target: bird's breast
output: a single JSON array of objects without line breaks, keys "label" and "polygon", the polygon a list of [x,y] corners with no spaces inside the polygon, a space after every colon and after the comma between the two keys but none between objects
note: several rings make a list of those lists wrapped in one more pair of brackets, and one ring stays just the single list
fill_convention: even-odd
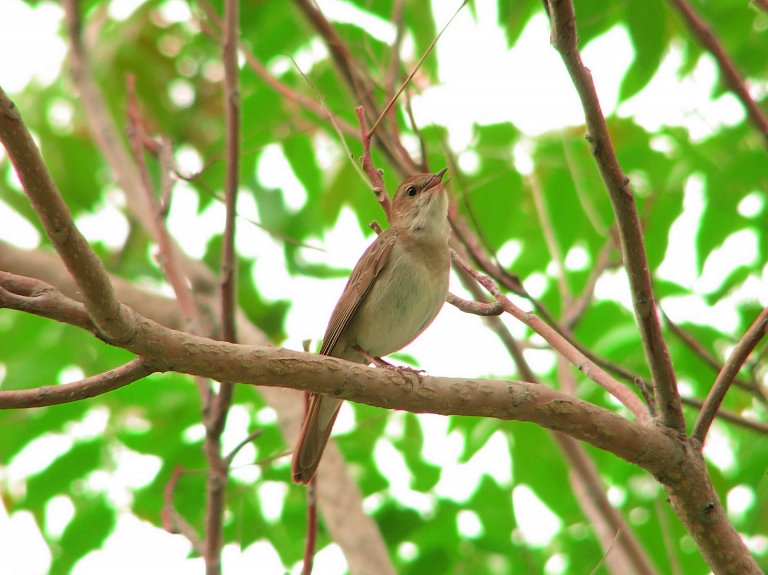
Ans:
[{"label": "bird's breast", "polygon": [[367,295],[352,319],[347,332],[356,341],[349,341],[350,346],[358,345],[374,357],[383,357],[404,347],[418,336],[429,325],[439,312],[447,296],[450,261],[447,244],[430,247],[418,246],[416,250],[406,242],[398,241],[393,247],[385,267],[380,271]]}]

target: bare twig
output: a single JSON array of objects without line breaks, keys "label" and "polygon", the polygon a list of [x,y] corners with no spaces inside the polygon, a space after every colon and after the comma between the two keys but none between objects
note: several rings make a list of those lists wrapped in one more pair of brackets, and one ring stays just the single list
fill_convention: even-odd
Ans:
[{"label": "bare twig", "polygon": [[[237,49],[239,41],[239,0],[226,0],[224,6],[224,16],[222,50],[222,59],[224,66],[224,100],[226,136],[225,224],[221,260],[221,317],[222,340],[236,343],[235,313],[237,305],[237,258],[235,252],[236,205],[239,182],[240,154],[240,116],[239,73]],[[205,419],[206,435],[203,448],[210,466],[207,482],[207,498],[205,516],[204,556],[207,575],[219,575],[221,571],[221,551],[223,544],[223,519],[228,478],[228,465],[221,453],[221,438],[234,391],[234,385],[223,379],[218,392],[212,399],[211,411]]]},{"label": "bare twig", "polygon": [[640,222],[629,181],[622,171],[615,154],[605,120],[602,113],[590,72],[583,64],[578,50],[574,8],[571,0],[549,0],[550,13],[552,24],[552,44],[560,54],[580,97],[586,120],[588,141],[612,203],[621,241],[624,265],[627,271],[633,299],[633,305],[647,362],[654,382],[658,411],[663,424],[681,433],[686,430],[672,363],[663,336],[653,293]]},{"label": "bare twig", "polygon": [[[718,373],[722,370],[722,364],[713,356],[697,341],[689,334],[669,318],[667,314],[662,309],[661,311],[666,323],[670,330],[706,364]],[[749,392],[754,394],[764,403],[768,403],[768,399],[765,395],[760,386],[754,383],[745,381],[740,378],[734,377],[733,384]]]},{"label": "bare twig", "polygon": [[454,306],[460,310],[466,313],[482,316],[496,316],[501,315],[504,311],[503,306],[498,302],[491,302],[471,301],[465,300],[449,292],[446,302]]},{"label": "bare twig", "polygon": [[546,208],[542,194],[540,183],[537,176],[534,172],[526,178],[529,189],[531,193],[547,247],[549,253],[557,267],[557,278],[560,296],[564,303],[564,307],[570,307],[571,294],[567,282],[564,258],[557,241],[552,223]]},{"label": "bare twig", "polygon": [[503,306],[504,310],[530,327],[589,378],[605,389],[620,401],[635,417],[640,423],[647,423],[649,419],[648,411],[636,395],[628,388],[617,381],[570,344],[555,330],[535,315],[523,311],[502,294],[498,288],[490,278],[477,272],[464,262],[456,252],[451,250],[452,259],[474,278]]},{"label": "bare twig", "polygon": [[36,279],[0,271],[0,308],[4,308],[27,312],[81,328],[98,337],[99,333],[83,304],[69,299],[54,287],[49,284]]},{"label": "bare twig", "polygon": [[177,465],[174,470],[172,475],[164,489],[164,506],[162,512],[162,518],[163,528],[170,533],[183,535],[191,544],[194,550],[198,553],[202,555],[204,551],[204,546],[197,533],[194,529],[175,508],[173,501],[173,496],[176,484],[183,473],[183,469],[181,465]]},{"label": "bare twig", "polygon": [[76,382],[53,386],[48,386],[32,389],[0,391],[0,409],[9,409],[43,407],[68,403],[98,396],[115,390],[130,384],[158,371],[150,363],[139,357],[122,366],[97,375],[86,378]]},{"label": "bare twig", "polygon": [[356,112],[360,126],[364,149],[363,155],[361,158],[361,164],[373,187],[373,192],[385,213],[388,223],[391,219],[391,202],[387,194],[381,171],[375,168],[372,160],[370,147],[371,139],[366,132],[366,126],[364,108],[358,105]]},{"label": "bare twig", "polygon": [[765,335],[768,330],[768,306],[758,316],[731,353],[717,377],[706,399],[692,430],[691,437],[702,445],[713,419],[733,380],[756,345]]},{"label": "bare twig", "polygon": [[582,292],[571,304],[564,315],[563,323],[570,331],[574,328],[586,310],[594,294],[594,290],[597,282],[603,273],[611,264],[611,253],[615,247],[613,239],[613,234],[609,234],[609,238],[600,252],[597,260],[590,270],[590,274]]},{"label": "bare twig", "polygon": [[[130,212],[143,227],[151,233],[153,229],[154,212],[147,203],[139,172],[128,151],[103,97],[89,69],[86,52],[80,36],[81,27],[78,9],[78,0],[64,0],[63,4],[70,43],[70,49],[68,54],[71,76],[80,96],[80,100],[91,132],[98,147],[104,155],[119,186],[125,194]],[[216,278],[204,263],[190,259],[174,242],[173,249],[175,255],[194,287],[195,293],[212,294],[217,286]]]},{"label": "bare twig", "polygon": [[[364,111],[373,119],[378,117],[378,106],[373,95],[375,87],[369,78],[360,73],[360,67],[355,60],[347,46],[313,0],[294,0],[294,2],[310,21],[327,45],[332,57],[356,100],[364,107]],[[381,151],[390,164],[396,169],[403,178],[417,171],[417,166],[409,156],[400,154],[389,133],[380,134],[377,142]]]},{"label": "bare twig", "polygon": [[252,432],[232,449],[231,451],[224,459],[228,467],[230,467],[234,458],[240,450],[262,434],[262,429],[258,429]]},{"label": "bare twig", "polygon": [[[717,411],[715,415],[719,418],[750,430],[763,434],[768,435],[768,423],[765,423],[746,418],[726,409],[721,406]],[[703,401],[695,398],[683,397],[681,399],[683,404],[701,410],[704,405]]]},{"label": "bare twig", "polygon": [[[336,128],[347,135],[359,138],[359,131],[352,125],[340,118],[336,118],[330,110],[324,104],[293,90],[270,74],[267,69],[243,41],[239,41],[239,50],[245,59],[247,65],[269,86],[279,94],[287,101],[292,102],[320,117],[327,119],[333,123]],[[203,10],[206,16],[219,30],[215,31],[204,24],[201,29],[218,42],[221,41],[219,31],[223,25],[221,19],[215,12],[210,4],[205,0],[197,0],[196,2]]]},{"label": "bare twig", "polygon": [[432,51],[437,42],[459,12],[470,0],[464,0],[464,1],[445,25],[440,31],[430,44],[427,49],[396,93],[392,97],[371,128],[365,136],[369,139],[372,137],[382,120],[388,113],[401,93],[411,81],[416,73],[420,68],[423,63]]},{"label": "bare twig", "polygon": [[310,575],[313,567],[317,533],[317,501],[316,492],[317,476],[314,476],[311,480],[307,487],[307,539],[305,545],[304,559],[301,573],[304,575]]},{"label": "bare twig", "polygon": [[[577,498],[589,517],[585,502],[589,502],[594,509],[594,516],[606,530],[619,531],[617,527],[623,520],[619,512],[609,502],[596,468],[581,444],[566,434],[553,432],[552,436],[569,465],[572,472],[572,481],[586,496]],[[492,316],[483,318],[484,323],[498,336],[509,352],[522,379],[534,383],[539,381],[528,364],[519,346],[499,317]],[[618,541],[621,549],[640,575],[658,575],[650,560],[631,530],[627,528],[622,531]],[[487,298],[481,286],[462,268],[453,264],[462,283],[472,294],[475,298],[482,301]],[[568,393],[573,393],[573,389],[567,389],[562,377],[560,386]],[[572,382],[573,376],[566,379]],[[561,363],[565,361],[560,355]],[[570,371],[565,374],[570,377]]]},{"label": "bare twig", "polygon": [[720,43],[711,26],[700,17],[686,0],[667,0],[676,9],[683,19],[691,32],[698,40],[703,47],[713,55],[718,64],[721,76],[725,84],[736,96],[745,108],[750,121],[762,137],[764,143],[768,148],[768,119],[758,105],[752,98],[734,63]]},{"label": "bare twig", "polygon": [[404,0],[395,0],[392,10],[392,14],[391,21],[396,25],[396,35],[395,40],[390,49],[390,59],[389,64],[385,78],[385,85],[388,99],[392,101],[395,91],[395,87],[401,62],[400,57],[400,52],[405,35],[404,6]]}]

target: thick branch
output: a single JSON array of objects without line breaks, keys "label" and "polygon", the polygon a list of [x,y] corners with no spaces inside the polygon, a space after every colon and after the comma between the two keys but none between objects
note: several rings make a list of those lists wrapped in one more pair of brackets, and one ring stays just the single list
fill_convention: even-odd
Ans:
[{"label": "thick branch", "polygon": [[588,141],[612,203],[620,235],[624,264],[628,275],[635,313],[647,362],[653,379],[658,407],[662,423],[681,433],[686,431],[679,394],[668,349],[664,340],[652,289],[639,218],[629,180],[623,173],[617,159],[599,103],[590,72],[583,64],[578,50],[574,8],[571,0],[549,0],[550,14],[552,22],[552,43],[560,54],[580,97],[586,120]]},{"label": "thick branch", "polygon": [[19,110],[0,87],[0,138],[24,188],[52,243],[77,283],[91,318],[102,333],[111,340],[119,342],[129,340],[132,335],[132,324],[115,294],[105,267],[75,225],[71,215],[46,167],[43,159],[29,132],[23,124]]},{"label": "thick branch", "polygon": [[[345,471],[345,463],[335,443],[331,442],[327,447],[320,475],[327,478],[319,484],[318,501],[332,539],[338,543],[344,552],[353,575],[372,573],[394,575],[395,571],[375,522],[362,512],[362,496],[356,483],[351,480]],[[35,274],[39,273],[64,290],[67,295],[74,297],[78,295],[74,284],[60,260],[51,254],[21,250],[0,242],[0,266],[21,273]],[[168,298],[144,291],[119,278],[113,278],[122,300],[132,302],[131,307],[146,317],[172,328],[182,325],[177,306]],[[260,387],[260,393],[279,414],[279,423],[288,443],[295,444],[303,417],[299,393],[277,387]],[[238,331],[242,340],[253,345],[267,345],[268,339],[245,318],[244,314],[238,313]],[[48,317],[50,312],[47,305],[35,305],[38,298],[34,298],[26,312]],[[78,313],[87,320],[87,313],[82,303],[69,302],[68,305],[79,309]],[[41,287],[33,289],[37,292],[48,290],[37,279],[21,278],[29,282],[37,282]],[[42,299],[46,302],[54,301],[47,294]],[[209,308],[206,298],[202,298],[203,307]],[[53,318],[78,325],[64,318]],[[57,294],[56,299],[62,298],[62,294]]]},{"label": "thick branch", "polygon": [[678,513],[711,565],[726,565],[724,573],[749,574],[758,572],[738,535],[728,522],[706,474],[706,469],[698,451],[689,449],[686,443],[659,430],[626,419],[613,412],[541,385],[519,382],[423,376],[419,386],[411,386],[397,373],[352,363],[340,359],[262,346],[245,346],[203,338],[169,329],[136,314],[135,337],[122,347],[146,358],[160,371],[171,370],[218,380],[306,390],[386,408],[443,414],[456,414],[528,421],[590,443],[641,467],[652,474],[667,487]]},{"label": "thick branch", "polygon": [[[593,516],[603,527],[604,531],[618,532],[617,543],[624,555],[634,566],[639,575],[658,575],[647,555],[629,526],[618,529],[622,524],[621,514],[610,504],[594,464],[581,443],[562,433],[552,433],[553,439],[570,465],[574,487],[582,490],[586,497],[577,497],[587,516]],[[524,357],[522,352],[504,323],[497,316],[484,317],[484,323],[498,336],[509,352],[523,380],[537,384],[537,379]],[[462,267],[454,266],[464,286],[479,300],[487,299],[483,289]],[[561,381],[561,389],[572,394],[572,390],[566,389]],[[565,362],[561,355],[558,365]],[[594,512],[590,514],[590,507],[594,507]],[[573,381],[572,375],[568,380]]]}]

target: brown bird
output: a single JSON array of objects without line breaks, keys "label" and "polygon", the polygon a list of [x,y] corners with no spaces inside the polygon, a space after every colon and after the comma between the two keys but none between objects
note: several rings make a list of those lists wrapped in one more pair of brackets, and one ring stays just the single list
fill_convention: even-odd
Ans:
[{"label": "brown bird", "polygon": [[[402,349],[426,329],[440,311],[448,292],[450,257],[448,246],[449,228],[447,217],[448,201],[442,181],[445,169],[435,174],[417,174],[405,180],[394,195],[391,207],[391,224],[366,250],[356,265],[334,310],[325,333],[320,353],[367,365],[373,358],[377,359]],[[292,460],[292,474],[294,482],[307,484],[315,474],[342,402],[339,398],[314,393]]]}]

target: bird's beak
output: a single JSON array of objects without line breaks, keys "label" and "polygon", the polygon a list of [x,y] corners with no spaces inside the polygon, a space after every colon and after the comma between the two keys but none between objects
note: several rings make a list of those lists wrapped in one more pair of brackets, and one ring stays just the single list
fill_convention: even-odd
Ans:
[{"label": "bird's beak", "polygon": [[440,184],[443,176],[447,170],[447,168],[445,168],[435,174],[433,174],[430,180],[425,187],[423,191],[426,191],[436,187]]}]

